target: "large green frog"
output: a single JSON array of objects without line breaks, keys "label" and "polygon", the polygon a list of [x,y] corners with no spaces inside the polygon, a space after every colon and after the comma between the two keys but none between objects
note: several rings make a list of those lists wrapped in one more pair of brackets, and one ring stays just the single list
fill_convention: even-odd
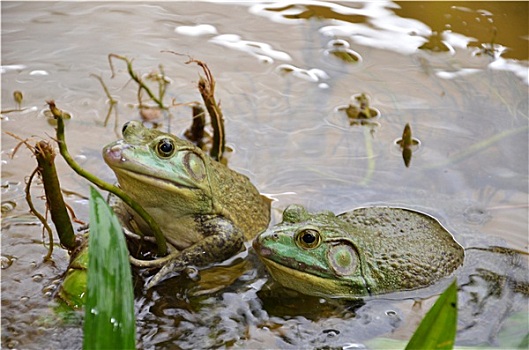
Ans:
[{"label": "large green frog", "polygon": [[275,280],[284,286],[309,295],[349,298],[416,289],[428,286],[454,272],[463,262],[464,250],[436,219],[421,213],[401,208],[377,207],[360,208],[337,216],[331,212],[310,214],[300,205],[291,205],[283,212],[283,222],[262,233],[255,239],[253,245],[255,250]]},{"label": "large green frog", "polygon": [[[125,124],[123,128],[123,139],[110,144],[103,149],[103,156],[106,162],[116,174],[120,187],[146,210],[158,224],[167,241],[180,251],[180,255],[163,267],[159,273],[149,282],[151,287],[173,271],[181,271],[187,266],[203,266],[224,260],[240,251],[243,246],[244,241],[252,239],[269,225],[270,213],[270,201],[262,196],[246,177],[213,160],[193,144],[170,134],[144,127],[140,122],[132,121]],[[132,210],[128,210],[133,220],[143,233],[148,235],[149,231],[146,225]]]}]

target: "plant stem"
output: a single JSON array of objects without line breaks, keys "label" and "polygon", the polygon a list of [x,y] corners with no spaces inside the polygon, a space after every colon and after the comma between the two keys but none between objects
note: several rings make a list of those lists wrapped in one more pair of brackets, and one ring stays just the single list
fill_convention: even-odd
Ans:
[{"label": "plant stem", "polygon": [[197,103],[192,106],[192,112],[193,116],[192,120],[192,124],[189,129],[186,130],[185,133],[186,138],[195,143],[197,147],[202,148],[204,136],[205,120],[205,112],[201,106]]},{"label": "plant stem", "polygon": [[156,240],[158,249],[158,254],[163,256],[167,254],[167,246],[165,238],[158,225],[150,215],[146,211],[121,189],[98,178],[82,168],[75,162],[69,153],[66,145],[64,133],[64,125],[63,116],[64,112],[57,108],[53,100],[48,102],[50,110],[55,118],[57,119],[57,137],[60,153],[70,167],[78,174],[105,191],[111,192],[117,196],[126,204],[138,213],[149,226]]},{"label": "plant stem", "polygon": [[38,171],[42,177],[46,197],[47,205],[50,211],[51,217],[57,231],[61,244],[69,250],[76,248],[75,235],[66,207],[61,191],[59,180],[54,163],[55,155],[52,148],[48,142],[44,141],[39,141],[35,148],[35,153],[38,165]]},{"label": "plant stem", "polygon": [[44,258],[45,261],[50,260],[53,252],[53,234],[51,229],[47,222],[46,218],[45,218],[36,210],[34,206],[31,198],[30,189],[33,178],[38,171],[38,168],[36,168],[29,177],[25,190],[26,197],[26,201],[30,209],[30,212],[34,214],[39,220],[41,222],[48,233],[49,241],[48,253]]},{"label": "plant stem", "polygon": [[214,97],[215,87],[215,81],[207,65],[201,61],[192,59],[186,63],[196,63],[202,68],[206,76],[206,77],[200,77],[198,87],[211,120],[211,124],[214,131],[212,148],[209,155],[214,159],[218,161],[222,159],[225,148],[225,139],[224,120],[222,112]]},{"label": "plant stem", "polygon": [[[168,109],[164,105],[162,100],[156,97],[149,88],[134,71],[132,67],[132,60],[127,59],[126,57],[115,54],[108,54],[109,63],[112,71],[114,70],[112,62],[112,58],[120,59],[126,62],[127,66],[127,70],[130,76],[139,86],[138,97],[142,89],[146,91],[150,98],[162,109]],[[140,103],[141,105],[141,100]]]}]

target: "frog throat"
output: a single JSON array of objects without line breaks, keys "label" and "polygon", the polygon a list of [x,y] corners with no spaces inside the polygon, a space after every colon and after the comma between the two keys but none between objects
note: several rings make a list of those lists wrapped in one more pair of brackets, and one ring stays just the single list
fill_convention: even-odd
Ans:
[{"label": "frog throat", "polygon": [[347,281],[322,277],[314,275],[310,275],[305,272],[296,270],[266,258],[261,257],[273,279],[285,287],[296,290],[308,295],[315,295],[325,297],[353,298],[371,295],[366,288],[363,280],[356,283],[352,281]]}]

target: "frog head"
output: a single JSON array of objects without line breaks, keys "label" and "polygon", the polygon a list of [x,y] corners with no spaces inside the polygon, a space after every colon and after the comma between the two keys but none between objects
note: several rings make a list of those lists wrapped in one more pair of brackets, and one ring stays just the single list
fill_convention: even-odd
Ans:
[{"label": "frog head", "polygon": [[268,269],[274,280],[287,287],[311,295],[344,297],[368,295],[369,293],[364,272],[366,267],[362,254],[362,247],[357,245],[346,232],[347,228],[333,213],[327,211],[316,214],[310,214],[300,205],[291,205],[284,210],[282,223],[260,234],[254,241],[253,245],[255,250]]},{"label": "frog head", "polygon": [[212,200],[213,196],[208,167],[208,163],[212,161],[197,147],[192,144],[173,135],[144,127],[140,122],[130,121],[123,126],[123,138],[103,148],[103,158],[115,173],[122,189],[138,202],[147,210],[155,211],[154,216],[158,216],[157,212],[169,214],[173,219],[191,213],[207,213],[212,211]]}]

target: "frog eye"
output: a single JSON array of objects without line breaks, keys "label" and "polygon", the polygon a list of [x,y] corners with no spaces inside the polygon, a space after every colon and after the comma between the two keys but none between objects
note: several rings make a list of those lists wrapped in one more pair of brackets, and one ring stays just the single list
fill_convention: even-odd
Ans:
[{"label": "frog eye", "polygon": [[173,140],[169,138],[162,138],[158,143],[156,147],[157,154],[161,157],[163,158],[167,158],[173,155],[175,151],[175,146]]},{"label": "frog eye", "polygon": [[125,131],[129,125],[130,122],[127,122],[123,125],[122,130],[122,134],[126,133],[125,132]]},{"label": "frog eye", "polygon": [[306,249],[313,249],[319,246],[321,242],[321,238],[320,234],[317,230],[313,229],[303,229],[296,234],[295,239],[296,244],[301,248]]}]

